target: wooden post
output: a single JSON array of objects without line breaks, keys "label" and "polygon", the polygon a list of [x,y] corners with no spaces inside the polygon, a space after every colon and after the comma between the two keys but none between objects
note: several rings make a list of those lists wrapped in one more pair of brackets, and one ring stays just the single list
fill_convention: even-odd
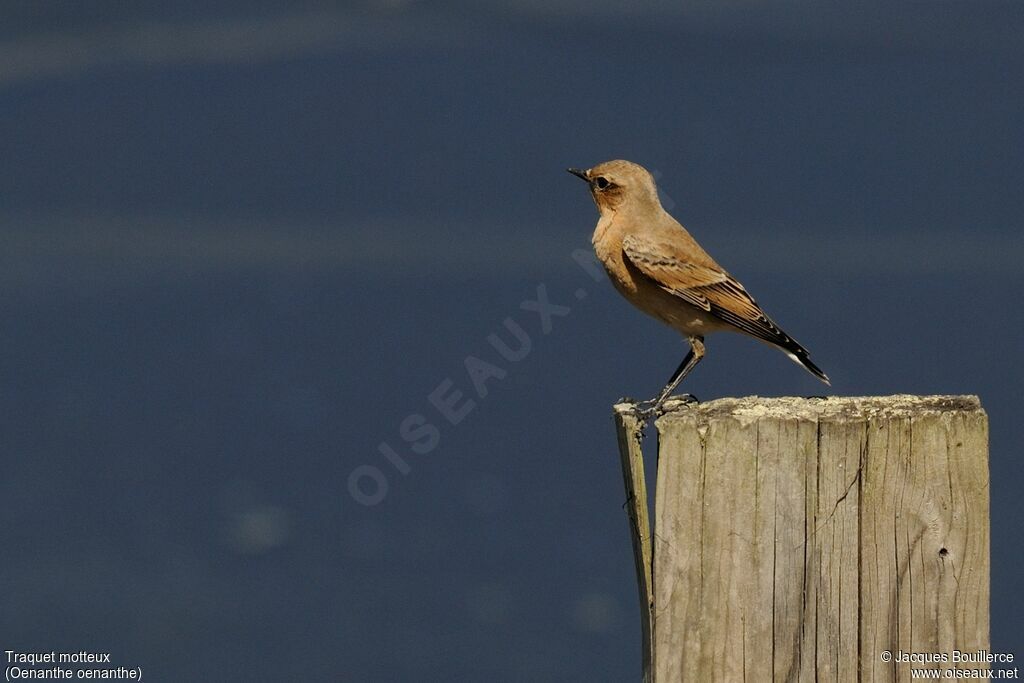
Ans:
[{"label": "wooden post", "polygon": [[632,410],[623,405],[617,405],[615,411],[620,454],[626,493],[626,509],[629,518],[641,610],[642,664],[642,680],[646,683],[651,683],[653,679],[653,595],[652,562],[653,558],[645,475],[642,449],[643,425]]},{"label": "wooden post", "polygon": [[617,404],[615,414],[630,506],[645,640],[645,673],[658,683],[689,681],[910,681],[910,668],[987,668],[987,663],[912,663],[893,661],[904,655],[976,653],[989,647],[989,528],[987,418],[975,396],[890,397],[809,399],[723,399],[702,404],[674,404],[657,423],[659,442],[653,549],[649,542],[639,440],[642,424],[632,416],[631,404]]}]

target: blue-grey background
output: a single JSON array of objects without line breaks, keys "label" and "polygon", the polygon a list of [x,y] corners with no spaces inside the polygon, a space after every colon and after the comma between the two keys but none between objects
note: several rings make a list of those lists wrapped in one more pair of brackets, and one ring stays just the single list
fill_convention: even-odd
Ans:
[{"label": "blue-grey background", "polygon": [[[587,246],[597,213],[582,184],[562,170],[622,156],[655,170],[674,213],[829,373],[835,394],[977,393],[991,416],[993,649],[1022,654],[1020,360],[1024,193],[1024,5],[1017,2],[703,3],[684,8],[666,0],[640,8],[609,0],[205,3],[191,0],[172,3],[3,3],[0,12],[0,647],[10,649],[110,651],[115,664],[140,665],[150,680],[542,681],[636,679],[639,663],[638,612],[610,405],[618,396],[652,394],[680,360],[683,343],[582,270],[569,254]],[[775,350],[730,335],[710,339],[710,355],[687,383],[697,396],[815,394],[824,388]],[[531,335],[532,351],[517,364],[501,360],[485,340],[510,317]],[[380,505],[363,507],[349,493],[349,474],[361,464],[379,468],[390,486]],[[446,422],[426,397],[446,380],[477,405],[457,427]],[[400,436],[400,423],[417,412],[440,429],[440,442],[429,454],[414,454]],[[552,301],[571,307],[544,335],[537,314],[519,307],[542,283]],[[495,363],[508,373],[478,399],[463,364],[468,355]],[[377,450],[388,442],[412,469],[403,476]]]}]

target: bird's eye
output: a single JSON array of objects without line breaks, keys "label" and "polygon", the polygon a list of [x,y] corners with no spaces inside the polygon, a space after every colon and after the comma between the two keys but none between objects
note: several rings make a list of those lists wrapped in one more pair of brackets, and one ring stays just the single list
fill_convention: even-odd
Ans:
[{"label": "bird's eye", "polygon": [[603,177],[598,177],[595,179],[595,183],[598,188],[602,190],[606,189],[611,183],[607,179]]}]

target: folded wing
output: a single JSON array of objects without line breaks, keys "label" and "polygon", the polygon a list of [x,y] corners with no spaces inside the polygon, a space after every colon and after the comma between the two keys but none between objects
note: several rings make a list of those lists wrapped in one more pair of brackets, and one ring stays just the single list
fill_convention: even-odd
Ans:
[{"label": "folded wing", "polygon": [[739,282],[720,269],[694,264],[682,259],[671,244],[631,235],[623,239],[623,250],[628,259],[640,272],[666,291],[751,335],[790,350],[802,349],[767,316]]}]

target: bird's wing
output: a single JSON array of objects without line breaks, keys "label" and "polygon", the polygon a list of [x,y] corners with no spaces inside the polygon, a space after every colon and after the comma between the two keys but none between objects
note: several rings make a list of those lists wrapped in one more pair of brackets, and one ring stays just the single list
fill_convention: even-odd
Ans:
[{"label": "bird's wing", "polygon": [[623,239],[623,250],[632,264],[661,288],[687,302],[706,311],[752,336],[786,347],[794,343],[762,310],[741,284],[721,269],[692,263],[683,259],[676,248],[666,242],[649,240],[630,234]]}]

